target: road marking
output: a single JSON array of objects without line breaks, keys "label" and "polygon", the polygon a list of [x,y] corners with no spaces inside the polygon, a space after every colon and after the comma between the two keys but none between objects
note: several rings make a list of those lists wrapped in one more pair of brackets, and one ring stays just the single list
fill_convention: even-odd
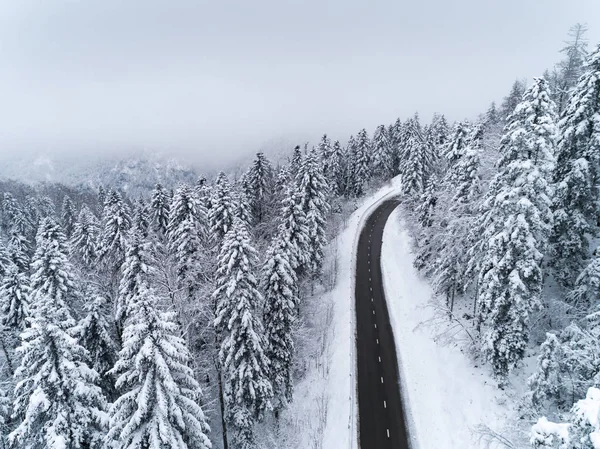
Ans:
[{"label": "road marking", "polygon": [[375,322],[374,324],[375,330],[377,327],[376,323]]},{"label": "road marking", "polygon": [[385,400],[383,401],[384,405],[384,408],[387,408],[387,405]]},{"label": "road marking", "polygon": [[379,355],[378,360],[379,358],[379,363],[381,363],[381,358]]},{"label": "road marking", "polygon": [[383,377],[381,377],[381,382],[383,385],[384,382]]},{"label": "road marking", "polygon": [[372,291],[372,286],[370,286],[370,290],[372,293],[373,289]]},{"label": "road marking", "polygon": [[[370,276],[369,278],[369,282],[372,282],[372,280]],[[369,269],[369,271],[370,271],[370,270]]]},{"label": "road marking", "polygon": [[389,429],[387,429],[387,437],[389,440],[390,436]]},{"label": "road marking", "polygon": [[379,345],[379,341],[377,338],[376,341],[377,345]]},{"label": "road marking", "polygon": [[371,311],[373,312],[373,315],[375,315],[375,310]]},{"label": "road marking", "polygon": [[371,298],[371,302],[373,302],[374,301],[372,297]]}]

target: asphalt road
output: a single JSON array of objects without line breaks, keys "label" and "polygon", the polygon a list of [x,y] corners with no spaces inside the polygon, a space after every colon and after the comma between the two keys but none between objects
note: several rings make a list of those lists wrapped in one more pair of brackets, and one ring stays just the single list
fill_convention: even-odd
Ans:
[{"label": "asphalt road", "polygon": [[398,367],[395,345],[384,294],[380,262],[383,231],[388,217],[398,204],[396,200],[388,200],[376,209],[367,221],[359,239],[357,259],[356,294],[357,334],[357,347],[359,430],[359,448],[364,449],[409,449],[404,413],[400,393]]}]

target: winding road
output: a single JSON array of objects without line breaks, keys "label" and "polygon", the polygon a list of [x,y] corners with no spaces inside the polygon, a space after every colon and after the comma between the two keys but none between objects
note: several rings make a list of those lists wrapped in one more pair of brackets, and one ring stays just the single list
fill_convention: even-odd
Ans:
[{"label": "winding road", "polygon": [[357,323],[357,348],[359,431],[359,448],[364,449],[408,449],[409,445],[404,412],[400,392],[397,356],[384,293],[380,262],[383,232],[388,217],[398,204],[397,200],[388,200],[381,204],[369,217],[359,239],[356,271],[357,269],[355,292]]}]

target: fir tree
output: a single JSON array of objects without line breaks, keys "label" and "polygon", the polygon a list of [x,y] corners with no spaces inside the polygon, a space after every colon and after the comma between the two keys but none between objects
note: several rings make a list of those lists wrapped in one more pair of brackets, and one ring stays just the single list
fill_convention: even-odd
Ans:
[{"label": "fir tree", "polygon": [[292,175],[292,176],[296,176],[302,164],[302,160],[303,158],[301,150],[299,145],[298,145],[294,147],[294,149],[290,162],[289,167],[290,165],[290,170],[289,170]]},{"label": "fir tree", "polygon": [[96,260],[98,256],[98,242],[99,230],[96,217],[86,205],[83,205],[76,222],[71,240],[71,251],[79,257],[84,263],[88,267],[92,265]]},{"label": "fir tree", "polygon": [[232,199],[230,185],[226,175],[222,171],[218,176],[215,184],[211,201],[211,207],[209,211],[209,219],[211,234],[219,246],[227,232],[231,229],[235,214],[235,206]]},{"label": "fir tree", "polygon": [[586,267],[581,273],[576,280],[573,288],[568,294],[566,299],[577,311],[588,311],[593,305],[598,304],[600,297],[600,251],[597,249],[594,256]]},{"label": "fir tree", "polygon": [[16,332],[22,331],[25,327],[25,321],[29,314],[29,306],[30,290],[29,281],[26,275],[15,265],[11,265],[8,269],[0,285],[0,301],[2,313],[2,324],[5,328],[9,328]]},{"label": "fir tree", "polygon": [[77,214],[75,206],[73,202],[69,196],[65,195],[62,205],[62,227],[67,237],[70,238],[74,230],[74,228],[77,218]]},{"label": "fir tree", "polygon": [[253,448],[254,436],[254,422],[263,418],[266,411],[271,410],[272,387],[269,380],[269,362],[264,352],[265,345],[262,326],[257,316],[257,310],[263,299],[257,287],[257,281],[253,273],[254,265],[256,261],[256,250],[250,245],[250,238],[244,224],[237,218],[233,226],[226,235],[220,252],[217,274],[217,288],[213,295],[217,304],[214,325],[222,340],[219,354],[225,386],[224,395],[227,407],[227,416],[235,431],[234,439],[237,448]]},{"label": "fir tree", "polygon": [[321,139],[318,145],[317,149],[320,160],[322,164],[324,174],[325,173],[329,173],[332,169],[332,160],[331,162],[333,148],[332,147],[331,141],[327,135],[328,134],[324,134]]},{"label": "fir tree", "polygon": [[324,172],[328,178],[331,192],[339,196],[345,195],[345,173],[346,155],[339,141],[336,140],[332,146],[329,163],[330,167],[329,171]]},{"label": "fir tree", "polygon": [[302,196],[295,186],[293,185],[287,188],[286,195],[283,201],[280,218],[280,223],[278,232],[281,237],[287,244],[287,251],[290,264],[297,274],[305,273],[308,268],[309,256],[309,245],[310,239],[309,228],[307,224],[307,218],[302,206]]},{"label": "fir tree", "polygon": [[588,257],[589,247],[587,236],[595,234],[597,227],[598,208],[597,204],[600,155],[600,129],[597,118],[600,111],[600,46],[590,56],[583,75],[574,90],[570,101],[559,124],[561,130],[554,178],[556,189],[554,203],[554,227],[552,235],[552,264],[557,279],[562,286],[571,287],[574,281],[583,268]]},{"label": "fir tree", "polygon": [[373,147],[372,162],[373,170],[376,175],[385,179],[391,178],[394,170],[393,163],[394,165],[394,160],[391,143],[389,138],[387,128],[383,125],[381,125],[376,128],[373,138],[372,149]]},{"label": "fir tree", "polygon": [[402,138],[403,144],[401,148],[400,163],[400,171],[402,175],[402,190],[404,194],[409,196],[422,193],[423,189],[433,163],[433,150],[430,144],[424,137],[417,116],[407,122],[404,128],[404,134]]},{"label": "fir tree", "polygon": [[285,233],[276,237],[267,251],[265,263],[263,267],[263,283],[265,294],[265,308],[264,315],[266,342],[266,355],[270,363],[270,378],[274,395],[274,408],[276,413],[292,400],[293,391],[292,368],[294,349],[292,338],[292,327],[296,317],[295,312],[298,302],[298,288],[296,274],[290,263],[286,237]]},{"label": "fir tree", "polygon": [[524,81],[516,80],[514,83],[508,96],[505,97],[502,103],[501,108],[501,119],[505,122],[508,118],[514,111],[516,107],[521,101],[526,88]]},{"label": "fir tree", "polygon": [[210,430],[203,411],[199,404],[201,390],[189,367],[190,355],[175,323],[173,313],[162,313],[157,310],[157,299],[152,291],[144,286],[137,291],[132,301],[130,315],[123,336],[123,347],[119,354],[119,358],[111,373],[117,377],[116,388],[122,393],[110,409],[110,428],[106,440],[113,447],[120,449],[161,449],[165,448],[190,449],[208,449],[212,446],[206,434]]},{"label": "fir tree", "polygon": [[109,311],[109,305],[106,299],[96,294],[93,299],[85,305],[86,316],[79,322],[77,329],[77,335],[79,343],[88,351],[90,365],[99,375],[98,385],[99,385],[108,399],[112,400],[116,399],[115,379],[109,372],[114,366],[117,360],[117,353],[119,349],[114,337],[114,330],[108,319]]},{"label": "fir tree", "polygon": [[150,211],[148,206],[145,201],[141,197],[135,202],[133,211],[132,222],[132,228],[134,228],[139,232],[146,238],[148,237],[150,228]]},{"label": "fir tree", "polygon": [[124,258],[127,245],[127,232],[131,226],[131,221],[128,207],[124,202],[121,196],[117,191],[113,191],[108,196],[104,210],[103,228],[98,251],[98,258],[113,262],[116,267],[120,266]]},{"label": "fir tree", "polygon": [[308,230],[309,240],[308,247],[308,273],[315,277],[320,276],[322,269],[324,255],[323,251],[326,245],[326,219],[329,206],[326,199],[328,193],[326,181],[320,169],[315,151],[312,151],[304,160],[299,174],[297,179],[298,183],[298,191],[300,195],[300,205],[306,217],[306,223]]},{"label": "fir tree", "polygon": [[6,250],[11,262],[17,267],[19,271],[24,273],[28,272],[30,263],[29,250],[29,243],[24,235],[15,230],[12,229],[9,242]]},{"label": "fir tree", "polygon": [[371,144],[365,128],[358,133],[356,140],[352,143],[351,160],[351,182],[350,187],[352,195],[356,197],[362,196],[366,191],[371,175]]},{"label": "fir tree", "polygon": [[160,235],[165,236],[167,232],[170,206],[170,201],[167,192],[159,182],[153,190],[151,203],[152,215],[152,221],[154,228]]},{"label": "fir tree", "polygon": [[483,255],[479,280],[481,288],[479,320],[487,325],[484,341],[484,349],[498,379],[503,384],[509,371],[523,358],[529,337],[529,315],[541,305],[540,297],[543,277],[541,264],[552,221],[552,215],[550,209],[551,193],[547,179],[553,167],[557,134],[555,105],[550,98],[546,81],[539,77],[523,96],[523,100],[509,118],[501,144],[501,157],[498,163],[499,172],[493,180],[483,206],[481,222]]},{"label": "fir tree", "polygon": [[244,188],[244,192],[248,200],[254,219],[259,223],[263,222],[269,209],[273,193],[274,173],[270,161],[265,157],[263,153],[257,153],[256,158],[246,174],[246,182]]},{"label": "fir tree", "polygon": [[569,34],[570,41],[565,42],[566,46],[560,51],[565,55],[565,59],[559,63],[556,72],[556,85],[554,86],[557,106],[560,113],[564,111],[568,104],[572,89],[576,86],[582,73],[587,54],[587,40],[584,35],[587,31],[587,26],[578,23],[569,29]]},{"label": "fir tree", "polygon": [[15,375],[18,381],[15,391],[14,418],[18,420],[18,426],[10,435],[10,441],[20,447],[69,448],[100,448],[104,431],[106,402],[98,385],[98,374],[85,363],[89,355],[72,336],[75,325],[67,301],[73,294],[72,268],[66,259],[65,236],[52,218],[45,218],[38,232],[38,244],[33,261],[32,291],[33,309],[28,328],[22,333],[22,343],[18,350],[22,356],[21,363]]}]

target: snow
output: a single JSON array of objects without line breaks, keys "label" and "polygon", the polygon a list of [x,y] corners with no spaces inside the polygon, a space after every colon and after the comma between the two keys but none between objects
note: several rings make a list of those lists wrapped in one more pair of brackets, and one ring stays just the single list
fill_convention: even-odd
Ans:
[{"label": "snow", "polygon": [[413,448],[434,448],[439,449],[463,447],[484,447],[484,442],[477,433],[477,428],[483,425],[500,432],[505,424],[515,418],[505,393],[498,389],[487,368],[476,368],[472,360],[456,345],[440,345],[434,340],[441,330],[422,324],[436,321],[436,311],[431,307],[432,291],[426,281],[421,278],[412,264],[414,258],[411,248],[411,238],[401,219],[401,211],[397,209],[390,217],[384,232],[382,252],[382,270],[388,308],[397,348],[402,395],[408,415],[407,422]]}]

